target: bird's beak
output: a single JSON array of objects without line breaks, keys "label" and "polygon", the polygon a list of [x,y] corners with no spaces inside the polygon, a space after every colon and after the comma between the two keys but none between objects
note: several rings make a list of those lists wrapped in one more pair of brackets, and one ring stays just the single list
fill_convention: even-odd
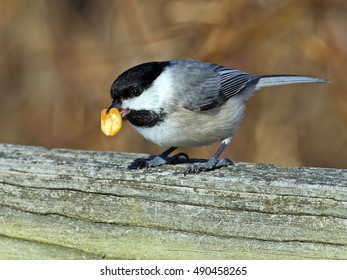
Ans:
[{"label": "bird's beak", "polygon": [[111,109],[114,108],[119,108],[120,106],[121,105],[117,102],[118,101],[114,99],[112,102],[112,103],[109,107],[106,112],[107,115]]},{"label": "bird's beak", "polygon": [[106,114],[108,114],[111,109],[114,108],[118,109],[121,115],[122,119],[126,119],[126,117],[131,111],[130,109],[126,108],[121,108],[121,103],[119,102],[116,101],[118,100],[113,100],[111,105],[110,106],[106,111]]}]

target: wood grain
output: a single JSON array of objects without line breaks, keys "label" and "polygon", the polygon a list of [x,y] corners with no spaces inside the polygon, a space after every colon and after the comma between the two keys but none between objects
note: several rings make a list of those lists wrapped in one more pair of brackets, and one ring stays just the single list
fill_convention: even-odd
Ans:
[{"label": "wood grain", "polygon": [[164,166],[148,170],[130,170],[126,167],[137,157],[147,155],[91,151],[57,149],[1,144],[0,152],[0,259],[93,259],[97,258],[118,259],[347,259],[347,171],[340,169],[308,168],[290,168],[272,165],[241,163],[211,172],[184,176],[185,164]]}]

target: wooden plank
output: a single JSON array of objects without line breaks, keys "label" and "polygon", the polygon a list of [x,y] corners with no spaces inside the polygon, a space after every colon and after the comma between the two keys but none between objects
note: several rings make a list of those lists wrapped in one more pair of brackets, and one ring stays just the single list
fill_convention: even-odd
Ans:
[{"label": "wooden plank", "polygon": [[241,163],[211,172],[184,176],[185,164],[174,166],[164,166],[148,170],[128,170],[129,163],[137,157],[145,155],[119,153],[71,150],[11,145],[0,145],[0,249],[0,258],[38,259],[55,258],[74,259],[78,258],[145,259],[347,259],[347,170],[316,168],[292,168],[270,165]]}]

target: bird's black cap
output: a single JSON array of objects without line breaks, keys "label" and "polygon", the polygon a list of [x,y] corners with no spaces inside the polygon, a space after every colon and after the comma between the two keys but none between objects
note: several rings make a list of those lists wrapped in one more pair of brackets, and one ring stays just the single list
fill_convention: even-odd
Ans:
[{"label": "bird's black cap", "polygon": [[149,88],[157,77],[159,76],[170,63],[168,60],[163,62],[149,62],[138,65],[131,68],[121,74],[113,83],[111,87],[111,96],[113,100],[118,100],[118,101],[135,97],[141,95],[143,91]]}]

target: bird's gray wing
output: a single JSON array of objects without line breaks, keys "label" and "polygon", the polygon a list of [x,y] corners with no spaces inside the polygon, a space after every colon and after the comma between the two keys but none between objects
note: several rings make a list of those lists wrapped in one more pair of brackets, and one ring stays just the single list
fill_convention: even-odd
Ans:
[{"label": "bird's gray wing", "polygon": [[201,111],[213,109],[225,103],[230,98],[242,92],[246,88],[255,84],[259,81],[260,77],[250,75],[240,71],[226,68],[219,65],[209,64],[205,64],[199,73],[192,73],[190,79],[195,82],[190,85],[192,88],[187,90],[182,106],[187,109],[193,111]]}]

